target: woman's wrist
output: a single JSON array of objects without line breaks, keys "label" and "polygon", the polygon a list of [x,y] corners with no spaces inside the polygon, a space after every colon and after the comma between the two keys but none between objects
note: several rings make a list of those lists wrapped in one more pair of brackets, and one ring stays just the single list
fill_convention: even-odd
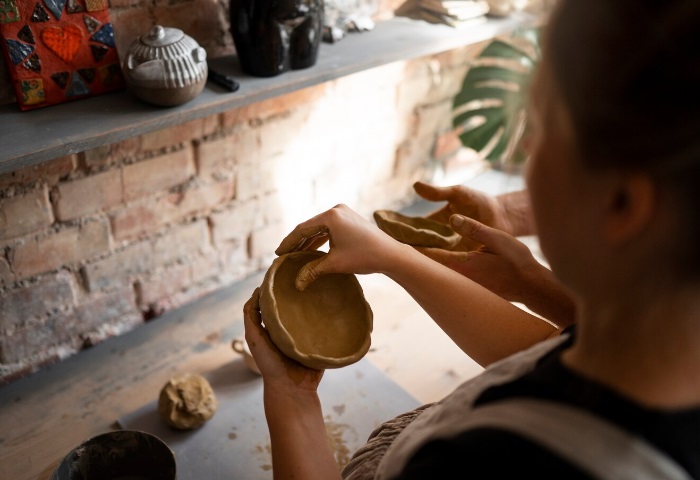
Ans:
[{"label": "woman's wrist", "polygon": [[531,287],[521,301],[528,309],[544,318],[555,325],[560,328],[564,328],[576,322],[576,306],[572,296],[558,280],[550,270],[543,266],[536,276],[536,280],[527,282]]}]

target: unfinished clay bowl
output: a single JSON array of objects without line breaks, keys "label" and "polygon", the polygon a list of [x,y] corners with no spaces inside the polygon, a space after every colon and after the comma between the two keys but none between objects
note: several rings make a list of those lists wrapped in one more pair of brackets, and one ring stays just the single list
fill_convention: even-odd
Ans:
[{"label": "unfinished clay bowl", "polygon": [[326,254],[319,251],[300,251],[281,255],[273,261],[261,285],[260,308],[263,321],[273,341],[284,354],[310,368],[322,369],[343,367],[359,361],[369,350],[373,325],[372,311],[364,296],[360,283],[353,274],[326,274],[313,282],[302,292],[295,287],[296,276],[305,264]]},{"label": "unfinished clay bowl", "polygon": [[419,247],[431,247],[451,250],[460,242],[461,236],[457,233],[448,225],[422,217],[410,217],[391,210],[378,210],[374,212],[374,219],[379,228],[400,242]]}]

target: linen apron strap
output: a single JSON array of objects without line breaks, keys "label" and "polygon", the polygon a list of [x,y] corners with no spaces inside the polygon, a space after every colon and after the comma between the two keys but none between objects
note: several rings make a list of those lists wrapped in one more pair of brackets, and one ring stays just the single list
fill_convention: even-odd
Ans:
[{"label": "linen apron strap", "polygon": [[597,478],[607,480],[690,480],[689,474],[672,459],[646,441],[623,430],[615,425],[581,409],[545,400],[523,398],[505,400],[475,408],[470,413],[470,417],[465,426],[469,428],[493,427],[511,431],[542,445]]}]

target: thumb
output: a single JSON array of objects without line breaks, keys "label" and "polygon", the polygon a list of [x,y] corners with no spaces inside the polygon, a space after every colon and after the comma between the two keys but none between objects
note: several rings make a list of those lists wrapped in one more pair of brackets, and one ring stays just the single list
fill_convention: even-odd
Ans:
[{"label": "thumb", "polygon": [[471,239],[478,243],[483,244],[485,248],[494,253],[500,253],[507,243],[509,235],[501,230],[494,228],[488,226],[469,217],[456,214],[450,217],[450,224],[454,231],[463,236]]},{"label": "thumb", "polygon": [[421,197],[426,200],[433,201],[448,201],[450,197],[451,187],[438,187],[419,181],[414,183],[413,187],[416,193]]},{"label": "thumb", "polygon": [[329,254],[327,254],[320,258],[309,262],[302,267],[297,275],[295,283],[296,287],[299,291],[303,291],[314,281],[323,275],[329,273],[328,263],[327,261]]}]

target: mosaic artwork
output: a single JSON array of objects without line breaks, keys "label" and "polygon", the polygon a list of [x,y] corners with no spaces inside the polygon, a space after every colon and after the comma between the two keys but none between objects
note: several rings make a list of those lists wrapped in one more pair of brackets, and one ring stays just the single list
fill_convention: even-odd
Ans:
[{"label": "mosaic artwork", "polygon": [[113,27],[109,19],[108,0],[0,0],[0,32],[5,59],[12,78],[20,109],[28,110],[117,90],[125,87],[114,39]]}]

